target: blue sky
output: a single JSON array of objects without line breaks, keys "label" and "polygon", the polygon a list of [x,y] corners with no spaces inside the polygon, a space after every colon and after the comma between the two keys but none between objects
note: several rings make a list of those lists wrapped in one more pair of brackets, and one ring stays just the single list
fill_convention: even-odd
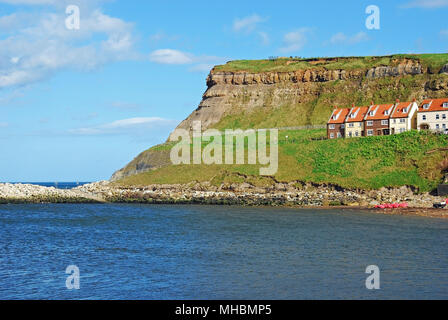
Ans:
[{"label": "blue sky", "polygon": [[[0,0],[0,181],[92,181],[107,179],[139,153],[154,145],[165,141],[170,131],[197,107],[205,90],[205,80],[211,66],[235,59],[260,59],[272,56],[330,56],[383,55],[395,53],[427,53],[446,52],[448,48],[448,0],[350,1],[227,1],[216,3],[208,1],[78,0]],[[80,9],[80,30],[70,30],[65,25],[67,5],[77,5]],[[366,29],[366,7],[376,5],[380,10],[380,30]]]}]

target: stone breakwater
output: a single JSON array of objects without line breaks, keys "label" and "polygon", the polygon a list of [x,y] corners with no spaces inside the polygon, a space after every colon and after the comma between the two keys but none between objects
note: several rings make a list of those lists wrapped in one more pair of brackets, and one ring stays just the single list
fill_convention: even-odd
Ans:
[{"label": "stone breakwater", "polygon": [[53,187],[48,187],[26,184],[10,184],[0,184],[0,204],[11,203],[83,203],[102,202],[104,198],[95,196],[96,195],[78,189],[66,190],[57,189]]},{"label": "stone breakwater", "polygon": [[383,203],[406,202],[413,208],[431,208],[434,202],[443,201],[443,198],[434,196],[427,193],[417,194],[407,187],[392,189],[383,188],[379,190],[367,191],[344,190],[336,186],[315,185],[298,182],[284,183],[276,183],[269,186],[259,187],[247,183],[237,184],[223,184],[216,186],[209,183],[192,183],[180,185],[157,185],[125,187],[105,181],[85,185],[71,190],[62,190],[32,185],[14,184],[0,184],[0,203],[80,203],[103,202],[126,203],[169,204],[212,204],[258,206],[266,205],[271,206],[326,207],[335,207],[339,206],[368,208]]}]

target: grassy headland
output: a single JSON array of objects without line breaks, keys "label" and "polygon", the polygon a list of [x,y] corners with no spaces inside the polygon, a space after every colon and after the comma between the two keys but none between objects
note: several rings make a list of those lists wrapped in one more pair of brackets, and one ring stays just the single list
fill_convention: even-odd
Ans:
[{"label": "grassy headland", "polygon": [[279,138],[279,170],[273,178],[258,176],[259,166],[247,165],[185,165],[175,166],[171,165],[152,171],[128,177],[118,182],[121,185],[176,184],[188,183],[194,181],[202,182],[209,181],[214,184],[218,185],[224,182],[233,183],[247,182],[256,185],[263,185],[272,184],[278,181],[284,182],[299,181],[338,185],[345,188],[376,189],[383,187],[413,186],[420,191],[432,191],[442,179],[443,173],[447,168],[448,151],[437,151],[429,154],[425,152],[448,146],[448,136],[436,135],[430,133],[413,131],[391,136],[355,138],[351,139],[320,140],[325,134],[325,130],[311,130],[309,131],[281,131]]},{"label": "grassy headland", "polygon": [[301,70],[320,68],[331,70],[341,69],[345,70],[364,69],[366,70],[374,67],[386,65],[387,66],[392,66],[404,58],[417,60],[425,67],[429,68],[432,73],[437,73],[448,61],[448,54],[399,54],[387,56],[355,57],[348,57],[330,58],[324,57],[307,59],[303,58],[291,58],[283,57],[275,59],[257,60],[241,60],[231,61],[224,65],[215,66],[214,71],[219,72],[251,72],[255,73],[266,72],[287,72]]}]

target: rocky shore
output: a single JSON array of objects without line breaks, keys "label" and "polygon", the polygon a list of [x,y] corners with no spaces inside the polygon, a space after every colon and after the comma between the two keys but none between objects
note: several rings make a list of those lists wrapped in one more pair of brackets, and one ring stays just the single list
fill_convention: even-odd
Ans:
[{"label": "rocky shore", "polygon": [[287,183],[279,183],[265,187],[258,187],[246,183],[240,184],[224,184],[217,186],[206,183],[191,183],[183,185],[164,185],[134,186],[130,187],[122,186],[106,181],[102,181],[82,186],[71,190],[65,190],[31,185],[15,184],[0,184],[0,203],[100,203],[104,202],[119,203],[176,204],[204,204],[227,205],[260,206],[284,206],[314,208],[344,207],[353,208],[372,208],[376,205],[382,203],[408,202],[410,209],[386,210],[380,211],[389,214],[418,214],[428,216],[448,216],[448,210],[432,210],[433,202],[443,201],[445,199],[425,193],[417,195],[411,188],[405,187],[393,189],[383,188],[379,190],[366,191],[346,190],[333,186],[308,184],[299,182]]},{"label": "rocky shore", "polygon": [[102,202],[104,201],[102,197],[98,197],[93,194],[77,189],[67,190],[57,189],[53,187],[48,187],[26,184],[8,184],[0,184],[0,204],[13,203],[89,203]]}]

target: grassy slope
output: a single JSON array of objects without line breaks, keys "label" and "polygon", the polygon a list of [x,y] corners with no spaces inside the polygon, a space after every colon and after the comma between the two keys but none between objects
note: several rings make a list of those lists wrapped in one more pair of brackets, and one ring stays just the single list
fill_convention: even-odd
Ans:
[{"label": "grassy slope", "polygon": [[[274,180],[286,182],[299,180],[309,182],[336,184],[348,188],[375,189],[385,186],[400,186],[405,185],[414,186],[422,191],[428,191],[434,189],[442,177],[443,166],[442,161],[448,157],[448,152],[436,152],[425,156],[426,151],[441,147],[446,147],[448,143],[448,137],[416,132],[409,132],[398,135],[383,137],[373,137],[332,140],[315,140],[325,135],[325,130],[313,130],[311,131],[281,131],[279,139],[279,169]],[[240,165],[228,166],[186,165],[181,166],[171,166],[126,178],[119,183],[127,185],[133,185],[187,183],[193,181],[209,181],[218,185],[224,182],[249,182],[255,185],[264,185],[273,183],[273,179],[258,176],[258,166]],[[288,135],[289,139],[284,138]]]},{"label": "grassy slope", "polygon": [[[366,71],[373,67],[382,65],[393,66],[401,62],[405,58],[417,60],[431,72],[415,76],[389,77],[377,79],[369,79],[365,78],[359,81],[333,81],[313,84],[318,92],[313,99],[299,102],[292,97],[285,96],[280,105],[271,103],[275,88],[271,88],[272,92],[267,92],[262,112],[242,108],[251,98],[249,93],[237,96],[231,102],[232,108],[214,127],[219,129],[232,128],[257,128],[290,127],[306,125],[325,124],[334,105],[350,107],[352,103],[359,105],[369,105],[371,101],[378,103],[390,103],[398,99],[402,101],[410,101],[415,98],[419,99],[419,93],[428,81],[448,81],[448,74],[438,74],[441,68],[448,63],[448,54],[422,54],[418,55],[400,54],[391,56],[375,57],[359,57],[300,59],[282,58],[275,60],[247,60],[231,61],[226,64],[215,67],[213,72],[224,71],[233,72],[244,71],[257,73],[262,72],[277,71],[282,72],[313,68],[356,70]],[[445,92],[439,91],[440,95],[445,96]]]},{"label": "grassy slope", "polygon": [[[231,110],[214,127],[219,129],[232,128],[261,128],[290,127],[306,125],[326,124],[334,106],[350,107],[352,103],[359,105],[370,105],[371,101],[378,103],[392,103],[399,99],[403,101],[411,101],[415,98],[419,98],[422,89],[428,81],[435,81],[448,82],[448,74],[423,74],[414,76],[394,77],[387,77],[373,80],[365,79],[359,81],[333,81],[313,84],[319,93],[312,97],[312,100],[299,103],[292,98],[284,97],[281,105],[274,105],[267,97],[261,113],[259,109],[246,109],[241,107],[248,98],[241,96],[233,98]],[[441,90],[435,94],[445,97],[445,92]],[[271,88],[266,90],[275,90]]]},{"label": "grassy slope", "polygon": [[250,72],[286,72],[298,70],[303,70],[322,67],[329,70],[342,69],[346,70],[361,69],[369,69],[373,67],[385,65],[394,65],[398,59],[406,58],[419,60],[424,67],[430,68],[431,72],[436,73],[440,70],[442,66],[448,63],[448,54],[398,54],[396,55],[377,57],[354,57],[332,58],[326,60],[327,58],[300,59],[288,58],[281,58],[274,60],[243,60],[231,61],[224,65],[216,66],[213,71],[220,72],[218,71],[237,72],[243,71]]},{"label": "grassy slope", "polygon": [[[442,178],[441,162],[448,156],[447,152],[439,152],[429,155],[424,154],[427,150],[448,145],[447,137],[441,137],[414,132],[388,137],[373,137],[345,140],[321,141],[312,139],[326,134],[322,129],[317,131],[281,132],[282,137],[289,136],[290,140],[280,139],[279,152],[280,161],[279,170],[275,178],[280,181],[293,181],[297,180],[322,183],[331,183],[351,188],[375,189],[385,186],[413,185],[423,191],[432,190]],[[433,73],[415,76],[393,77],[371,80],[363,79],[360,87],[368,89],[361,92],[359,84],[342,81],[335,81],[319,84],[322,88],[321,93],[314,100],[298,104],[289,103],[286,96],[283,106],[264,105],[263,112],[247,111],[242,112],[240,108],[235,108],[235,114],[229,113],[214,127],[219,129],[232,128],[261,128],[284,127],[326,123],[333,105],[349,106],[353,101],[358,105],[367,105],[373,100],[377,103],[393,102],[397,98],[403,101],[410,101],[416,92],[422,88],[428,80],[447,81],[448,75],[437,74],[442,66],[448,63],[448,54],[427,54],[423,55],[398,55],[383,57],[362,57],[326,59],[292,59],[232,61],[222,66],[215,67],[214,71],[246,71],[250,72],[291,71],[310,68],[343,69],[366,69],[381,65],[393,65],[401,58],[417,59]],[[193,181],[210,181],[214,183],[247,181],[256,185],[265,185],[274,182],[270,178],[258,177],[258,166],[222,166],[191,165],[187,166],[171,166],[123,179],[120,183],[134,185],[173,183],[187,183]],[[244,102],[245,97],[237,97],[235,102],[236,107]],[[165,149],[168,146],[159,146],[150,150]]]}]

